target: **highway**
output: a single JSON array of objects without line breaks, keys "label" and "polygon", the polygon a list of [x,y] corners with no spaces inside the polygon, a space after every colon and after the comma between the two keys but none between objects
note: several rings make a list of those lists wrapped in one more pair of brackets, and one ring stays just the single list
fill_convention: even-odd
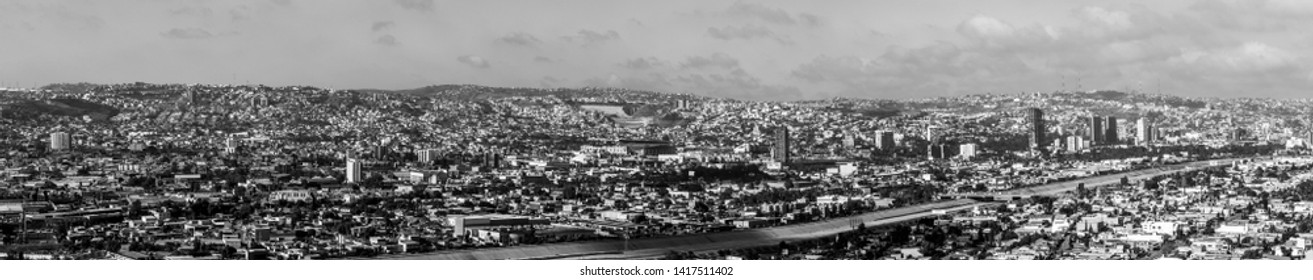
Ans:
[{"label": "highway", "polygon": [[[805,224],[796,229],[787,231],[786,234],[777,234],[770,238],[734,240],[687,246],[682,246],[667,248],[646,248],[606,254],[598,254],[564,257],[558,259],[659,259],[671,251],[703,253],[721,250],[770,246],[777,245],[780,241],[789,242],[822,238],[851,230],[858,223],[854,221],[852,225],[841,223]],[[931,209],[910,214],[876,219],[864,222],[868,227],[910,221],[926,217],[939,215],[931,213]],[[968,210],[974,207],[991,204],[996,202],[980,202],[972,201],[967,204],[940,209],[949,212]],[[813,229],[817,231],[806,232]]]},{"label": "highway", "polygon": [[[472,259],[637,259],[658,258],[671,251],[685,251],[700,252],[774,245],[780,242],[820,238],[851,230],[860,222],[870,226],[885,225],[934,215],[931,210],[959,211],[997,202],[984,202],[968,199],[955,199],[884,210],[848,217],[808,223],[766,228],[680,236],[628,240],[609,240],[445,251],[421,254],[385,255],[375,259],[467,260]],[[1026,195],[1050,195],[1072,190],[1082,183],[1089,187],[1118,183],[1124,175],[1132,180],[1210,166],[1229,165],[1234,159],[1185,163],[1123,173],[1098,176],[1004,192],[1001,194]]]},{"label": "highway", "polygon": [[1224,166],[1230,165],[1235,161],[1244,160],[1245,158],[1227,159],[1191,162],[1120,173],[1090,177],[1071,181],[1055,183],[1018,190],[1002,192],[1001,195],[1051,195],[1074,190],[1082,183],[1088,188],[1119,183],[1122,177],[1127,177],[1132,182],[1154,176],[1209,167]]}]

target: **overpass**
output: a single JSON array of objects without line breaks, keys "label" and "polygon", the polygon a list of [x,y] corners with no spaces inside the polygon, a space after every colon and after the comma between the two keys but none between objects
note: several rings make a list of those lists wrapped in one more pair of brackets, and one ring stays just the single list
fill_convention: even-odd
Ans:
[{"label": "overpass", "polygon": [[1127,172],[1090,177],[1069,181],[1052,183],[1044,185],[997,192],[978,192],[947,194],[939,196],[943,198],[958,199],[971,199],[983,201],[1003,201],[1016,200],[1039,196],[1052,196],[1075,190],[1083,183],[1089,189],[1105,186],[1120,184],[1121,178],[1126,177],[1130,182],[1134,182],[1165,174],[1228,166],[1241,159],[1224,159],[1220,160],[1199,161],[1151,168]]},{"label": "overpass", "polygon": [[[859,224],[874,226],[892,224],[995,203],[966,199],[953,199],[878,211],[847,217],[808,223],[765,228],[702,234],[627,240],[607,240],[445,251],[419,254],[387,255],[380,256],[375,259],[463,260],[480,259],[634,259],[658,258],[670,251],[706,252],[719,250],[768,246],[791,241],[821,238],[852,230]],[[1051,195],[1075,189],[1081,182],[1090,187],[1118,183],[1123,176],[1137,179],[1205,167],[1229,165],[1233,160],[1218,161],[1203,161],[1172,165],[1124,173],[1105,175],[1015,190],[1001,193],[1010,196]]]}]

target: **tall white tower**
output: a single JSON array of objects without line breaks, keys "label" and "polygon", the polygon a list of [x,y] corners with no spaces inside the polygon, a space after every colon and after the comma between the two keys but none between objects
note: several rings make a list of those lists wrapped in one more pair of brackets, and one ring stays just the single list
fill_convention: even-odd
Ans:
[{"label": "tall white tower", "polygon": [[347,183],[358,183],[363,181],[361,166],[361,163],[357,159],[351,158],[353,159],[348,159],[346,168],[347,178]]},{"label": "tall white tower", "polygon": [[71,145],[71,138],[69,134],[65,132],[55,132],[50,135],[51,149],[54,150],[68,150]]},{"label": "tall white tower", "polygon": [[1149,144],[1152,140],[1153,134],[1153,128],[1149,121],[1144,118],[1139,118],[1136,123],[1136,139],[1138,144],[1145,145]]}]

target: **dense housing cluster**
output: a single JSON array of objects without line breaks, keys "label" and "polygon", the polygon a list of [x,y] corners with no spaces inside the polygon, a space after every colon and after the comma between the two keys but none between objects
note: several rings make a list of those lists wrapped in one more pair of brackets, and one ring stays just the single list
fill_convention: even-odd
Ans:
[{"label": "dense housing cluster", "polygon": [[[1311,127],[1289,116],[1307,111],[1307,103],[1258,100],[1217,101],[1110,92],[986,95],[904,101],[844,100],[754,102],[603,88],[565,89],[500,88],[460,85],[393,91],[221,85],[164,85],[136,83],[111,85],[66,84],[0,94],[0,182],[0,252],[11,258],[254,259],[344,258],[418,254],[517,245],[686,236],[808,223],[967,196],[980,196],[1050,183],[1191,161],[1300,152]],[[803,245],[788,245],[785,252],[727,251],[714,257],[804,258],[1059,258],[1064,257],[1139,258],[1154,254],[1192,258],[1252,254],[1292,257],[1307,248],[1279,245],[1303,240],[1284,234],[1302,218],[1273,209],[1298,209],[1301,198],[1273,197],[1280,189],[1246,192],[1265,182],[1294,186],[1307,165],[1290,159],[1259,170],[1280,170],[1278,179],[1256,179],[1250,163],[1222,173],[1185,174],[1191,184],[1165,179],[1098,189],[1097,193],[1052,199],[1038,198],[979,207],[968,216],[942,217],[915,224],[864,229]],[[1239,235],[1203,234],[1237,222],[1245,225]],[[1229,247],[1184,251],[1209,242]],[[1133,119],[1144,125],[1106,125]]]}]

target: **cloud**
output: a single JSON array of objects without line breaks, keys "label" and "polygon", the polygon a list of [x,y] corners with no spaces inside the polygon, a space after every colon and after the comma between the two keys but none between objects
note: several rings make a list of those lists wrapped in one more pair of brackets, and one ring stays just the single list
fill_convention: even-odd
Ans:
[{"label": "cloud", "polygon": [[36,30],[34,26],[30,22],[24,21],[17,22],[13,23],[6,23],[0,20],[0,30],[10,29],[28,31],[26,32],[31,32]]},{"label": "cloud", "polygon": [[1023,76],[1030,72],[1012,56],[993,57],[977,50],[963,49],[951,43],[943,42],[916,48],[893,47],[877,57],[865,58],[854,56],[818,56],[811,61],[798,66],[790,73],[793,77],[813,85],[834,90],[830,94],[845,96],[876,97],[919,97],[1007,89],[1016,81],[1006,78],[1012,76]]},{"label": "cloud", "polygon": [[[150,1],[83,6],[0,1],[0,30],[17,42],[48,42],[52,45],[86,43],[85,51],[41,48],[41,44],[8,44],[12,54],[3,59],[18,65],[58,60],[58,56],[105,54],[81,72],[24,70],[4,75],[26,75],[30,80],[131,79],[130,75],[107,76],[94,74],[133,59],[153,69],[178,69],[177,65],[216,65],[202,69],[138,73],[152,80],[189,81],[243,70],[224,65],[265,65],[256,71],[273,82],[335,83],[340,81],[358,84],[411,82],[390,73],[338,74],[288,71],[296,62],[325,57],[362,56],[358,60],[333,61],[347,70],[375,64],[397,65],[396,71],[421,73],[455,69],[487,67],[485,71],[454,72],[451,81],[534,87],[544,75],[568,81],[557,86],[576,86],[584,81],[703,93],[748,93],[730,86],[743,85],[781,93],[794,86],[810,94],[895,97],[987,92],[1044,91],[1070,87],[1079,76],[1085,88],[1113,88],[1162,80],[1165,92],[1211,94],[1243,91],[1270,97],[1300,87],[1313,88],[1308,79],[1313,69],[1313,37],[1299,26],[1313,26],[1313,2],[1286,0],[1188,0],[1184,3],[1054,3],[1029,7],[997,7],[973,1],[948,10],[867,3],[820,8],[788,3],[750,1],[702,2],[686,5],[645,4],[633,13],[600,14],[570,5],[533,4],[512,11],[499,4],[480,2],[451,6],[435,1],[383,2],[379,10],[358,5],[299,1],[290,8],[269,0],[252,0],[239,3],[194,2],[147,6]],[[437,42],[451,47],[425,49],[443,65],[433,65],[404,52],[402,47],[422,49]],[[141,39],[176,40],[171,44],[132,44]],[[794,41],[784,48],[769,42],[783,38]],[[502,75],[487,75],[493,60]],[[858,8],[879,8],[878,13],[858,13]],[[454,61],[465,54],[488,57]],[[410,12],[399,5],[432,12]],[[458,11],[490,11],[490,15]],[[240,31],[243,38],[225,37]]]},{"label": "cloud", "polygon": [[213,15],[213,10],[209,8],[205,7],[201,7],[187,6],[189,7],[184,7],[169,9],[168,12],[170,15],[183,16],[189,16],[208,17]]},{"label": "cloud", "polygon": [[1018,27],[996,18],[982,15],[976,15],[960,23],[956,29],[958,33],[980,45],[987,48],[1020,50],[1050,44],[1062,35],[1062,31],[1048,26],[1036,25],[1025,27]]},{"label": "cloud", "polygon": [[840,96],[877,97],[883,98],[896,97],[921,97],[939,95],[950,92],[943,79],[934,78],[937,73],[923,72],[914,72],[916,67],[909,65],[876,65],[856,57],[848,56],[839,57],[821,56],[796,68],[791,75],[797,78],[834,91],[828,94]]},{"label": "cloud", "polygon": [[759,100],[793,100],[809,97],[803,95],[801,90],[794,86],[776,85],[766,84],[760,79],[751,75],[743,69],[736,68],[723,73],[693,74],[677,77],[673,79],[675,83],[681,84],[690,91],[696,91],[703,94],[742,99]]},{"label": "cloud", "polygon": [[[1252,32],[1291,31],[1293,27],[1313,25],[1313,2],[1292,0],[1243,1],[1203,0],[1194,2],[1187,10],[1195,13],[1203,24],[1214,27]],[[1298,32],[1303,29],[1293,28]]]},{"label": "cloud", "polygon": [[722,53],[715,53],[710,56],[693,56],[689,57],[681,64],[681,68],[692,69],[717,68],[723,68],[728,69],[735,68],[739,68],[739,60]]},{"label": "cloud", "polygon": [[775,33],[765,27],[753,25],[746,26],[728,26],[720,28],[714,27],[710,27],[707,31],[708,35],[714,38],[722,40],[748,40],[760,38],[774,38],[778,39]]},{"label": "cloud", "polygon": [[1292,52],[1260,42],[1248,42],[1234,47],[1207,51],[1192,50],[1183,52],[1179,56],[1172,58],[1169,62],[1178,64],[1194,69],[1204,69],[1229,73],[1244,72],[1261,72],[1273,70],[1288,70],[1297,65],[1297,56]]},{"label": "cloud", "polygon": [[40,11],[42,17],[48,17],[54,20],[54,24],[60,27],[72,29],[89,30],[100,30],[104,28],[107,21],[103,18],[94,14],[85,13],[79,10],[65,6],[58,5],[56,6],[43,7]]},{"label": "cloud", "polygon": [[849,56],[840,57],[820,56],[815,58],[810,62],[801,65],[791,72],[793,76],[809,82],[816,83],[827,81],[853,81],[861,79],[866,75],[865,71],[866,63],[857,57]]},{"label": "cloud", "polygon": [[378,32],[376,31],[381,31],[389,28],[395,25],[396,24],[392,21],[377,21],[372,24],[371,29],[373,31]]},{"label": "cloud", "polygon": [[535,45],[542,42],[533,35],[521,32],[516,32],[502,37],[497,39],[496,42],[507,44],[521,46],[530,46]]},{"label": "cloud", "polygon": [[457,58],[458,61],[472,67],[477,68],[490,68],[490,63],[483,58],[478,56],[468,55],[464,55]]},{"label": "cloud", "polygon": [[1266,96],[1302,97],[1307,95],[1307,88],[1313,85],[1313,64],[1308,55],[1261,41],[1249,41],[1232,45],[1203,49],[1193,48],[1182,50],[1178,54],[1161,62],[1144,65],[1146,72],[1157,73],[1166,85],[1165,91],[1170,94],[1197,95]]},{"label": "cloud", "polygon": [[[939,42],[902,45],[896,43],[877,55],[839,54],[820,55],[791,69],[790,76],[811,90],[847,96],[910,97],[989,92],[1075,90],[1078,78],[1082,89],[1144,88],[1146,84],[1161,82],[1166,92],[1190,95],[1227,94],[1237,92],[1285,93],[1298,91],[1298,85],[1311,86],[1312,60],[1298,39],[1272,35],[1284,31],[1269,26],[1295,26],[1285,23],[1275,24],[1272,17],[1253,16],[1241,11],[1235,17],[1218,17],[1222,8],[1201,6],[1174,14],[1164,14],[1136,5],[1114,8],[1088,6],[1071,8],[1071,19],[1052,26],[1049,21],[1020,26],[985,14],[964,18],[954,30],[957,37],[939,38]],[[1255,10],[1250,2],[1237,2],[1240,7],[1225,6],[1236,11]],[[1285,21],[1311,20],[1290,18]]]},{"label": "cloud", "polygon": [[959,32],[969,37],[981,38],[1004,37],[1012,36],[1016,30],[1013,26],[998,19],[982,15],[976,15],[962,22],[958,28]]},{"label": "cloud", "polygon": [[1302,17],[1313,15],[1313,2],[1297,0],[1277,0],[1255,1],[1204,0],[1195,2],[1189,7],[1191,10],[1213,14],[1221,13],[1240,14],[1264,14],[1270,17]]},{"label": "cloud", "polygon": [[677,86],[663,73],[652,73],[628,75],[616,74],[613,73],[606,76],[587,79],[581,83],[586,86],[621,88],[644,90],[663,91],[669,91],[676,90]]},{"label": "cloud", "polygon": [[375,40],[375,43],[380,45],[389,46],[394,46],[398,45],[398,42],[396,38],[392,35],[388,34],[389,35],[385,35],[381,36]]},{"label": "cloud", "polygon": [[1130,14],[1124,11],[1115,10],[1111,10],[1100,7],[1089,6],[1078,9],[1077,14],[1081,19],[1115,29],[1129,29],[1133,27],[1130,17]]},{"label": "cloud", "polygon": [[206,30],[198,28],[173,28],[171,30],[159,33],[162,37],[170,39],[203,39],[215,36],[210,32]]},{"label": "cloud", "polygon": [[597,44],[620,39],[620,34],[616,31],[612,30],[602,31],[586,30],[581,30],[574,36],[567,36],[563,37],[564,40],[572,42],[576,41],[581,42],[585,45]]},{"label": "cloud", "polygon": [[752,3],[740,1],[729,6],[719,14],[733,18],[747,19],[761,21],[773,24],[784,25],[793,25],[814,27],[819,26],[823,23],[822,18],[818,15],[807,13],[800,13],[792,14],[782,9],[774,8],[757,3]]},{"label": "cloud", "polygon": [[668,67],[669,63],[654,57],[642,57],[625,60],[617,64],[619,68],[626,70],[584,80],[582,85],[625,88],[669,92],[683,92],[738,99],[761,100],[797,99],[805,97],[799,88],[785,84],[771,84],[745,70],[737,59],[723,53],[713,53],[708,55],[692,56],[687,57],[676,67]]},{"label": "cloud", "polygon": [[567,82],[567,79],[559,78],[551,76],[543,76],[539,81],[539,87],[551,88],[560,86],[562,83]]},{"label": "cloud", "polygon": [[654,57],[644,57],[642,58],[636,58],[628,60],[619,64],[623,68],[635,70],[645,70],[652,69],[664,65],[664,62]]},{"label": "cloud", "polygon": [[249,6],[242,5],[227,10],[229,17],[232,22],[237,22],[247,20],[251,18],[251,14],[253,13],[253,9]]},{"label": "cloud", "polygon": [[822,24],[822,19],[818,16],[813,14],[803,13],[799,13],[798,17],[801,23],[810,26],[818,26]]},{"label": "cloud", "polygon": [[434,2],[431,0],[394,0],[393,2],[399,6],[406,9],[410,10],[423,11],[434,11]]},{"label": "cloud", "polygon": [[758,3],[753,3],[737,2],[726,9],[725,13],[729,15],[742,17],[753,18],[776,24],[786,24],[791,25],[796,23],[795,19],[784,10],[767,7]]}]

